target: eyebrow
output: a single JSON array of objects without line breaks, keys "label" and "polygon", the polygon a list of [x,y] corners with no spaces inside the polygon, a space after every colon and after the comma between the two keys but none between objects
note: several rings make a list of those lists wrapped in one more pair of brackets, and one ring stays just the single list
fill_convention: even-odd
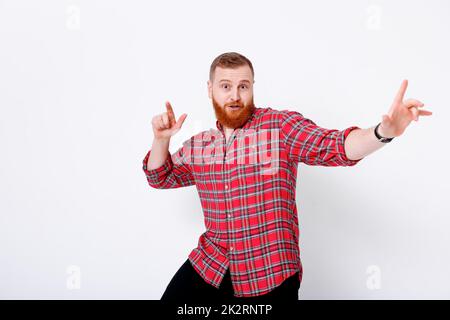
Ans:
[{"label": "eyebrow", "polygon": [[[222,82],[230,82],[232,81],[227,79],[223,79],[219,81],[219,83]],[[241,80],[240,83],[245,82],[250,84],[250,81],[246,80]]]}]

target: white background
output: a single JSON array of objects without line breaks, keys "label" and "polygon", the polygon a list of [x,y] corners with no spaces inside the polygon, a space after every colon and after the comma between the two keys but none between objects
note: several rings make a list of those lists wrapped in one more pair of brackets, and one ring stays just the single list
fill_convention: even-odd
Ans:
[{"label": "white background", "polygon": [[255,71],[254,103],[259,107],[296,110],[325,128],[343,129],[354,124],[364,129],[377,124],[387,112],[403,79],[410,80],[405,98],[418,98],[433,115],[412,123],[400,137],[352,167],[316,167],[299,164],[297,195],[300,229],[300,247],[304,273],[299,299],[450,299],[450,219],[447,121],[450,115],[448,99],[450,66],[449,59],[450,3],[446,1],[191,1],[46,0],[36,1],[0,0],[0,299],[159,299],[169,282],[204,232],[203,216],[195,186],[161,191],[148,186],[141,163],[152,142],[151,117],[165,111],[165,101],[171,101],[177,118],[183,113],[189,114],[182,129],[171,141],[171,152],[176,150],[184,139],[215,126],[215,117],[206,86],[211,61],[222,52],[237,51],[252,60]]}]

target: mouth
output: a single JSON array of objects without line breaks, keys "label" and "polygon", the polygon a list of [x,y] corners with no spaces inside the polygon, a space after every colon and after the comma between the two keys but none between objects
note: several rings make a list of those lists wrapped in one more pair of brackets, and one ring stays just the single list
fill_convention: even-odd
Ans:
[{"label": "mouth", "polygon": [[241,106],[235,105],[231,105],[233,106],[229,106],[226,108],[233,110],[238,110],[242,108]]}]

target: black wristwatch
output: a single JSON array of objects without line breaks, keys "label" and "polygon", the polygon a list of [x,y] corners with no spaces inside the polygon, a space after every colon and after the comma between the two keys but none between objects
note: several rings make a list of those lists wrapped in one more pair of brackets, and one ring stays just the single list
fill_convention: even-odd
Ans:
[{"label": "black wristwatch", "polygon": [[378,128],[381,124],[381,122],[375,127],[374,132],[375,135],[378,140],[379,141],[383,143],[388,143],[394,139],[394,137],[390,138],[383,137],[378,134],[377,130]]}]

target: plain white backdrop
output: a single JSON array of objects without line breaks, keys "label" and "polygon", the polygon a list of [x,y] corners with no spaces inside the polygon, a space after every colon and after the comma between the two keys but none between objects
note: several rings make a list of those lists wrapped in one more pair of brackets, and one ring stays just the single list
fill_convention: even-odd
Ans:
[{"label": "plain white backdrop", "polygon": [[404,98],[419,98],[434,115],[412,122],[403,135],[351,167],[316,167],[299,163],[297,194],[300,230],[300,248],[304,272],[299,299],[450,299],[450,224],[448,142],[450,51],[448,36],[450,29],[450,5],[449,1],[234,1],[0,0],[0,299],[159,299],[169,282],[204,232],[203,216],[195,186],[179,189],[157,190],[148,186],[141,163],[153,140],[151,117],[165,111],[165,101],[171,101],[176,115],[189,114],[182,129],[171,141],[171,153],[193,134],[215,127],[215,117],[206,86],[211,61],[222,52],[237,51],[252,60],[255,71],[254,102],[259,107],[296,110],[325,128],[342,129],[355,124],[364,129],[377,124],[388,110],[403,79],[410,81]]}]

